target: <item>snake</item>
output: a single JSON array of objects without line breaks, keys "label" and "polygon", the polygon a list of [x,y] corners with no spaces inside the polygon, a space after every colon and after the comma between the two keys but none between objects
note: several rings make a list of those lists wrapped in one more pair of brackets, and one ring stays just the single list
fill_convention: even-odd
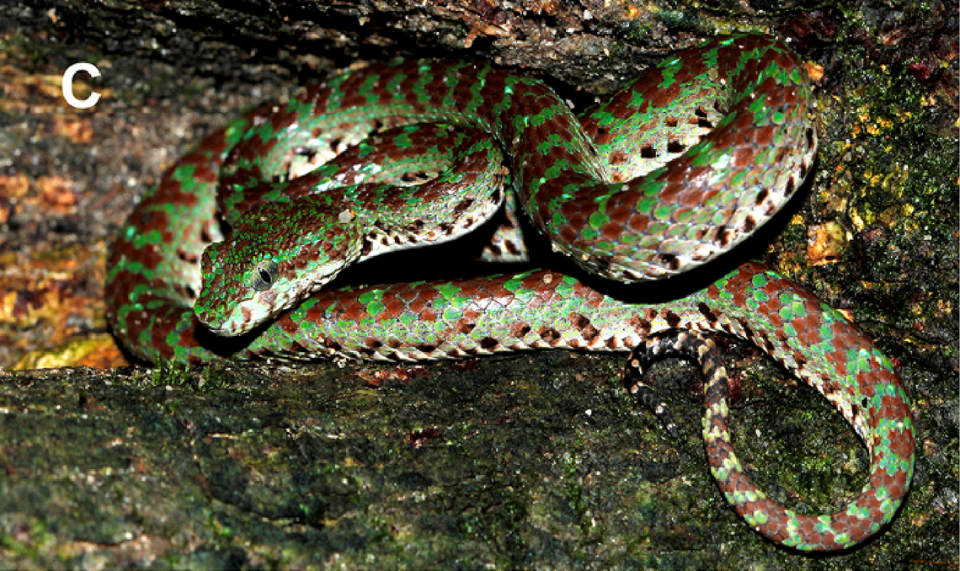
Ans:
[{"label": "snake", "polygon": [[[251,110],[209,135],[170,167],[134,208],[110,249],[106,284],[107,318],[116,340],[138,361],[200,363],[221,359],[266,360],[358,359],[399,362],[477,357],[533,349],[630,352],[625,382],[673,430],[670,415],[642,380],[647,361],[676,352],[699,361],[705,378],[703,436],[712,473],[727,500],[755,531],[777,544],[801,551],[841,551],[863,542],[891,522],[908,493],[914,470],[915,438],[909,399],[894,364],[864,332],[805,288],[758,262],[746,262],[703,289],[679,292],[675,299],[643,299],[641,281],[675,277],[722,255],[767,221],[795,192],[810,171],[817,147],[810,83],[803,65],[783,42],[762,34],[735,34],[681,51],[650,68],[640,79],[578,116],[544,81],[477,62],[395,61],[350,68],[290,99]],[[754,484],[733,451],[728,425],[727,378],[712,335],[734,336],[754,344],[834,405],[870,451],[869,476],[858,496],[833,513],[810,515],[784,507]],[[391,251],[454,240],[486,224],[505,208],[517,210],[573,270],[532,269],[489,276],[363,286],[325,287],[345,267]]]}]

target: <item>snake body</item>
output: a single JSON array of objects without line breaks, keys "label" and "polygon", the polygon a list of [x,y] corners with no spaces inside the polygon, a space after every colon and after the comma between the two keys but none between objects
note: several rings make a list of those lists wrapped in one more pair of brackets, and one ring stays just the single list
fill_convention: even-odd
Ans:
[{"label": "snake body", "polygon": [[[470,357],[535,348],[567,348],[597,351],[665,350],[661,334],[675,332],[673,348],[699,357],[709,380],[705,393],[704,436],[712,471],[728,500],[761,535],[800,550],[835,550],[858,544],[890,521],[905,496],[912,478],[915,446],[909,402],[894,367],[865,334],[799,285],[758,264],[745,264],[705,289],[662,304],[606,294],[572,276],[545,270],[489,277],[336,290],[321,288],[347,264],[385,251],[451,239],[486,221],[505,199],[494,183],[503,182],[501,162],[510,168],[520,204],[555,248],[591,272],[623,281],[654,279],[687,270],[730,248],[774,213],[802,182],[816,149],[816,138],[808,112],[809,87],[803,68],[783,45],[765,36],[741,35],[716,40],[667,60],[638,82],[579,119],[543,83],[485,66],[438,62],[393,63],[345,72],[288,103],[252,111],[212,134],[170,168],[130,215],[108,259],[108,319],[117,338],[132,354],[148,361],[200,362],[220,358],[355,358],[396,361]],[[825,396],[851,424],[870,450],[870,477],[859,496],[838,512],[821,516],[798,514],[767,498],[746,476],[729,443],[724,373],[712,361],[715,353],[700,332],[738,336],[755,344]],[[426,185],[396,188],[380,181],[378,175],[349,177],[341,165],[284,180],[347,147],[357,165],[406,161],[418,168],[429,150],[402,157],[408,122],[441,123],[476,130],[442,144],[457,166]],[[363,141],[377,130],[399,141],[385,157]],[[332,178],[351,187],[323,193]],[[316,236],[299,231],[310,225]]]}]

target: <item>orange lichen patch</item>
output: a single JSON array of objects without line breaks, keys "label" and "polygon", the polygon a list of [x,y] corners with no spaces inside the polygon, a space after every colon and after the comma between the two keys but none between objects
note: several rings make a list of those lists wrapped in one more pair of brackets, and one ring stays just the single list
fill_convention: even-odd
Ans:
[{"label": "orange lichen patch", "polygon": [[32,351],[23,356],[12,366],[12,370],[38,369],[83,366],[95,368],[111,368],[127,364],[126,360],[111,336],[106,334],[96,336],[71,339],[58,346],[51,349]]},{"label": "orange lichen patch", "polygon": [[37,178],[34,185],[39,192],[39,197],[43,204],[54,212],[64,214],[72,212],[77,203],[76,195],[72,189],[73,185],[70,179],[58,176],[50,176]]},{"label": "orange lichen patch", "polygon": [[0,290],[5,291],[0,299],[0,325],[10,325],[21,328],[34,326],[43,321],[62,324],[68,313],[69,308],[65,301],[68,297],[67,284],[61,280],[53,278],[43,280],[38,284],[23,283],[18,280],[0,280]]},{"label": "orange lichen patch", "polygon": [[105,270],[102,249],[105,245],[99,244],[100,253],[78,246],[57,250],[40,250],[32,254],[21,251],[0,258],[0,267],[8,267],[8,273],[0,277],[0,339],[6,337],[11,341],[5,346],[14,354],[40,346],[61,346],[80,333],[78,324],[96,321],[103,311],[102,290],[90,285],[102,283]]},{"label": "orange lichen patch", "polygon": [[27,194],[29,186],[29,178],[21,173],[7,176],[0,176],[0,224],[7,223],[12,213],[20,199]]},{"label": "orange lichen patch", "polygon": [[836,263],[839,259],[845,242],[843,228],[835,222],[828,222],[808,228],[808,238],[807,257],[813,265],[822,265]]},{"label": "orange lichen patch", "polygon": [[33,206],[48,214],[73,214],[77,203],[77,196],[74,191],[72,180],[61,176],[47,176],[33,179],[21,174],[16,174],[7,176],[0,176],[0,224],[8,221],[12,214],[24,205]]},{"label": "orange lichen patch", "polygon": [[805,62],[804,65],[811,80],[816,83],[819,83],[822,78],[824,74],[824,67],[814,62]]},{"label": "orange lichen patch", "polygon": [[15,174],[7,176],[0,176],[0,197],[5,198],[18,198],[25,195],[29,186],[29,180],[27,176],[22,174]]},{"label": "orange lichen patch", "polygon": [[53,119],[53,125],[52,130],[53,134],[64,137],[75,143],[88,143],[92,141],[93,135],[93,128],[90,120],[82,116],[74,115],[56,115]]},{"label": "orange lichen patch", "polygon": [[[59,112],[65,109],[75,112],[80,112],[69,107],[63,98],[62,87],[62,73],[30,74],[10,64],[2,64],[0,68],[0,111],[11,113],[48,114]],[[112,90],[99,86],[95,87],[84,80],[90,78],[85,74],[77,74],[73,80],[73,93],[79,99],[85,99],[94,91],[100,93],[101,97],[112,97]]]},{"label": "orange lichen patch", "polygon": [[0,99],[0,111],[12,113],[41,113],[51,111],[49,105],[31,106],[28,102],[36,99],[38,94],[43,97],[50,99],[58,97],[62,100],[62,95],[60,85],[61,77],[49,75],[31,75],[9,64],[5,64],[0,67],[0,91],[3,95]]}]

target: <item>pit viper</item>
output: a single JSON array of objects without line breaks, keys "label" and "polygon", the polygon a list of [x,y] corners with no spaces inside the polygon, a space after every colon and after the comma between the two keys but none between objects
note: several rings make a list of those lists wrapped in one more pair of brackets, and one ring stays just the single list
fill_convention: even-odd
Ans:
[{"label": "pit viper", "polygon": [[[762,35],[738,34],[684,50],[647,71],[642,78],[578,117],[544,82],[483,64],[429,61],[390,62],[348,70],[286,102],[252,110],[211,135],[169,168],[133,210],[110,251],[106,287],[108,320],[117,339],[133,356],[148,361],[201,362],[220,358],[277,359],[353,358],[399,361],[464,358],[536,348],[634,352],[628,372],[633,392],[656,403],[639,378],[647,358],[675,350],[699,359],[706,375],[703,432],[711,469],[727,499],[756,531],[780,544],[807,551],[842,550],[865,540],[891,520],[907,493],[913,473],[915,443],[909,402],[893,364],[862,331],[799,285],[756,263],[744,264],[710,286],[671,301],[651,303],[626,295],[611,295],[569,272],[539,270],[477,278],[336,289],[322,288],[345,266],[389,251],[451,240],[485,223],[507,202],[515,202],[556,251],[603,279],[632,282],[672,276],[716,258],[765,222],[790,198],[809,172],[817,146],[806,69],[783,43]],[[748,339],[826,397],[853,427],[870,451],[870,475],[859,496],[834,514],[811,516],[787,510],[752,484],[732,450],[727,425],[726,380],[710,332]],[[417,171],[441,171],[423,182]],[[323,163],[340,152],[350,158]]]}]

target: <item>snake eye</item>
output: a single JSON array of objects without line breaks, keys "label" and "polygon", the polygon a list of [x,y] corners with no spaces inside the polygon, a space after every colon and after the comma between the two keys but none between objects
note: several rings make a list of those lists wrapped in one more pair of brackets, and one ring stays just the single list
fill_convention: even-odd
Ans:
[{"label": "snake eye", "polygon": [[253,289],[260,292],[269,290],[273,285],[279,270],[278,264],[272,261],[262,261],[257,263],[254,269],[254,273],[250,284]]}]

